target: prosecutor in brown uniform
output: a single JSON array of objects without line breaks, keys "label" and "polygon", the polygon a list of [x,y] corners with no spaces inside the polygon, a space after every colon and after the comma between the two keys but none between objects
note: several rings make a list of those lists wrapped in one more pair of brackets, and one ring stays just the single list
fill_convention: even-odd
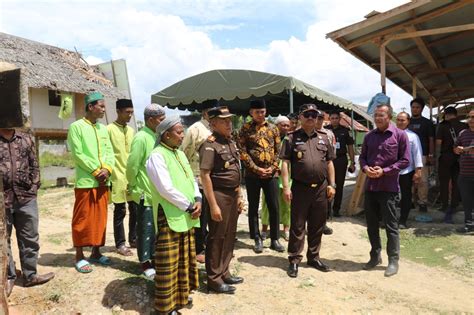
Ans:
[{"label": "prosecutor in brown uniform", "polygon": [[[302,259],[302,252],[304,247],[305,227],[307,223],[308,239],[307,264],[323,272],[332,270],[319,259],[319,253],[323,231],[327,217],[328,200],[334,197],[335,192],[333,159],[335,154],[329,141],[327,133],[324,129],[316,130],[316,121],[324,119],[323,113],[313,104],[305,104],[301,106],[299,118],[301,122],[301,128],[290,134],[283,144],[280,157],[283,161],[282,168],[283,191],[284,197],[289,203],[291,199],[291,215],[290,236],[288,245],[289,265],[287,273],[291,277],[296,277],[298,272],[298,265]],[[292,184],[291,189],[288,185],[289,168],[291,172]]]},{"label": "prosecutor in brown uniform", "polygon": [[203,189],[209,205],[211,220],[209,220],[209,232],[207,239],[205,261],[206,259],[207,283],[208,289],[220,293],[232,294],[235,290],[234,284],[243,283],[243,278],[230,275],[229,265],[232,258],[238,217],[240,212],[239,202],[240,188],[240,161],[237,147],[231,137],[232,131],[232,116],[227,107],[222,106],[208,110],[210,125],[213,132],[200,148],[200,171]]}]

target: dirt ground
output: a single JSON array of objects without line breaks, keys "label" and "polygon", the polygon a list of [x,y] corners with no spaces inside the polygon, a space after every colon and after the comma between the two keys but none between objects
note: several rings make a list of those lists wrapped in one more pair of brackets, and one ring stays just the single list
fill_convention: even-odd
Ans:
[{"label": "dirt ground", "polygon": [[[287,259],[286,254],[272,251],[267,247],[262,254],[255,254],[252,250],[252,241],[248,238],[247,217],[245,213],[239,218],[238,237],[232,268],[234,272],[245,279],[244,283],[239,285],[235,295],[207,294],[204,288],[193,294],[194,302],[192,308],[182,310],[182,314],[238,314],[357,313],[403,314],[414,313],[474,313],[474,303],[472,297],[474,290],[473,275],[423,265],[401,258],[399,275],[387,279],[382,275],[388,259],[384,254],[383,265],[372,271],[365,271],[361,268],[367,260],[370,247],[365,235],[365,228],[359,218],[338,218],[329,225],[335,230],[332,236],[324,236],[321,252],[322,259],[335,270],[329,273],[322,273],[301,264],[298,278],[292,280],[286,275]],[[70,226],[73,202],[73,188],[56,188],[42,192],[39,198],[40,212],[40,248],[39,273],[54,271],[57,277],[48,284],[39,287],[23,288],[19,279],[9,300],[12,314],[86,314],[151,313],[153,300],[153,283],[141,277],[136,257],[123,257],[114,252],[112,221],[112,208],[109,209],[106,246],[103,253],[112,258],[113,265],[109,267],[96,267],[91,274],[80,274],[73,269],[74,253],[71,243]],[[464,236],[474,241],[474,236]],[[17,256],[16,244],[13,252]]]}]

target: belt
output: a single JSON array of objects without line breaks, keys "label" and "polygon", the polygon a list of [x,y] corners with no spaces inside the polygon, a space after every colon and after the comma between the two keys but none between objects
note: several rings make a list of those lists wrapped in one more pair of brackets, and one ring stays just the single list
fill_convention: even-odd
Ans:
[{"label": "belt", "polygon": [[301,181],[295,180],[293,178],[293,183],[294,183],[305,186],[311,188],[316,188],[323,184],[324,182],[324,181],[320,183],[306,183]]}]

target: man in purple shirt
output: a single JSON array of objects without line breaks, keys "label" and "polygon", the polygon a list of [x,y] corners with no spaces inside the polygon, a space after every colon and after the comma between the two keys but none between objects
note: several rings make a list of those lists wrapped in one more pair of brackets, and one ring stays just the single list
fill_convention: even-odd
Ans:
[{"label": "man in purple shirt", "polygon": [[381,263],[381,242],[379,232],[379,222],[381,218],[386,228],[387,238],[387,252],[389,259],[389,263],[385,273],[386,277],[394,275],[398,272],[399,248],[400,248],[399,239],[398,213],[397,204],[399,200],[399,185],[398,180],[399,172],[409,166],[409,150],[407,134],[390,123],[394,111],[390,105],[380,105],[375,108],[374,117],[376,128],[365,136],[359,161],[362,170],[367,176],[365,198],[365,210],[368,234],[371,245],[370,260],[364,267],[365,271],[371,269]]}]

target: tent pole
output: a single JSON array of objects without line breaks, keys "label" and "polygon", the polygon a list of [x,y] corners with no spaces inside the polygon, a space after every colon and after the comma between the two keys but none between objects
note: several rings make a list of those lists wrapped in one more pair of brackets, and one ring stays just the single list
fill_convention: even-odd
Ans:
[{"label": "tent pole", "polygon": [[290,113],[294,113],[293,95],[293,90],[291,89],[289,89],[289,105]]}]

